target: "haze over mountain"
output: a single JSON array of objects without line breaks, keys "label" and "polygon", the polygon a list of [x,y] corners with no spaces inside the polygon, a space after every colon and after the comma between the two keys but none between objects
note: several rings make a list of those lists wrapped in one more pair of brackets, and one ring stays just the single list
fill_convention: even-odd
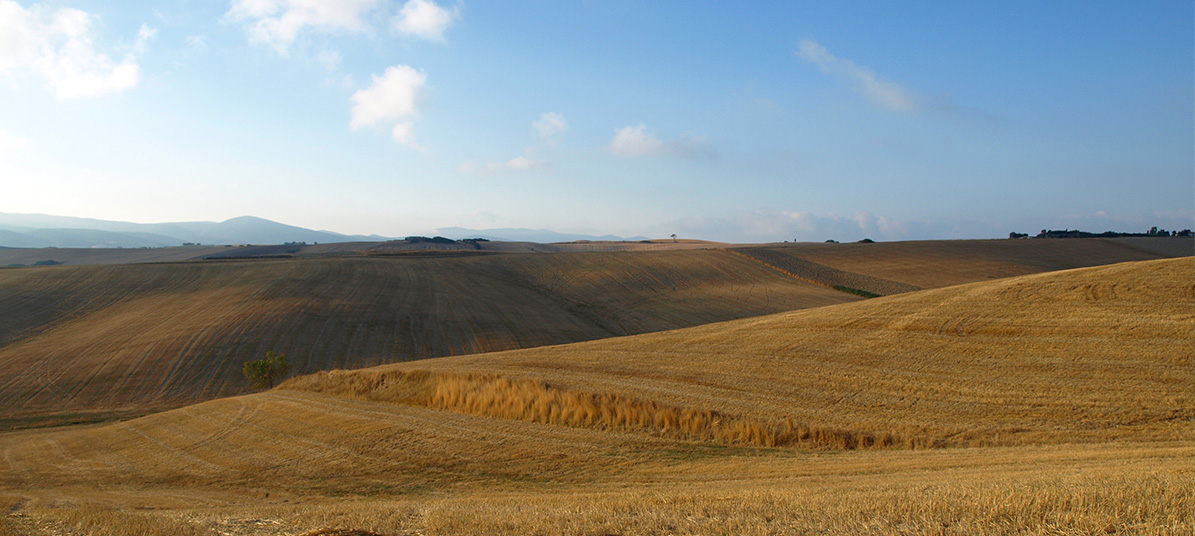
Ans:
[{"label": "haze over mountain", "polygon": [[340,242],[386,240],[379,236],[346,235],[328,231],[316,231],[250,216],[237,217],[221,222],[175,222],[146,224],[38,214],[16,214],[0,213],[0,246],[18,247],[155,247],[180,245],[185,242],[207,244],[274,244],[288,242]]},{"label": "haze over mountain", "polygon": [[[0,213],[0,247],[29,248],[53,247],[70,248],[114,247],[157,247],[176,246],[186,243],[217,245],[228,244],[280,244],[288,242],[320,243],[385,241],[400,238],[375,235],[347,235],[330,231],[314,230],[251,216],[241,216],[221,222],[200,221],[192,222],[139,223],[39,214]],[[562,233],[539,229],[472,229],[450,227],[437,229],[430,233],[413,233],[439,235],[454,239],[481,238],[500,241],[557,242],[580,240],[641,240],[645,237],[624,238],[612,235],[600,236]]]}]

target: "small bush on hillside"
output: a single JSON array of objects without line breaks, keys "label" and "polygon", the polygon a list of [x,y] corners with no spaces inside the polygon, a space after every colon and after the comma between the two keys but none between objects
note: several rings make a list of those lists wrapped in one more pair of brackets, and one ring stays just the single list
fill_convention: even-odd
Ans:
[{"label": "small bush on hillside", "polygon": [[283,378],[289,373],[291,366],[284,355],[269,351],[263,359],[243,363],[243,373],[255,388],[267,389],[272,388],[277,380]]}]

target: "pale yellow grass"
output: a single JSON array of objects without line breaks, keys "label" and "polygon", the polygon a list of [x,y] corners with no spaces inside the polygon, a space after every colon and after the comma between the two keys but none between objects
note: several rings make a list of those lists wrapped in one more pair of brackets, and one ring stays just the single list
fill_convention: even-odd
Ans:
[{"label": "pale yellow grass", "polygon": [[284,390],[305,390],[348,397],[443,409],[493,417],[576,427],[645,432],[655,435],[693,440],[712,440],[728,444],[770,447],[831,448],[841,449],[942,446],[915,438],[902,439],[886,433],[876,434],[811,426],[788,419],[768,421],[696,408],[676,407],[616,394],[577,392],[530,380],[516,380],[494,375],[435,373],[416,371],[383,370],[367,372],[351,371],[326,372],[289,380],[278,388]]}]

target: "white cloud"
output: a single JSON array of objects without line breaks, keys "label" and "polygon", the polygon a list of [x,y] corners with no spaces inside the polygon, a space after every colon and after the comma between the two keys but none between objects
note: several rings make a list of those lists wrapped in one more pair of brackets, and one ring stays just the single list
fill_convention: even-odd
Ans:
[{"label": "white cloud", "polygon": [[382,76],[373,75],[371,84],[368,88],[355,92],[351,97],[352,105],[350,127],[357,128],[383,123],[395,122],[392,132],[392,137],[396,143],[416,148],[413,119],[416,115],[424,97],[426,74],[404,65],[388,67]]},{"label": "white cloud", "polygon": [[549,139],[568,130],[569,126],[564,117],[561,114],[549,112],[544,114],[532,124],[535,129],[541,139]]},{"label": "white cloud", "polygon": [[335,31],[362,32],[369,28],[364,16],[379,6],[379,0],[233,0],[225,16],[226,20],[244,24],[251,42],[270,46],[281,55],[286,56],[290,45],[295,41],[300,32],[307,30],[326,32]]},{"label": "white cloud", "polygon": [[467,162],[460,167],[461,171],[466,173],[489,172],[512,171],[526,171],[546,168],[550,164],[544,160],[530,158],[525,156],[520,156],[505,162],[480,163],[474,162]]},{"label": "white cloud", "polygon": [[[92,18],[87,12],[70,8],[51,9],[43,5],[34,5],[25,10],[13,0],[0,0],[0,74],[7,78],[12,76],[31,75],[41,78],[62,100],[95,96],[130,89],[138,83],[140,75],[139,66],[131,55],[124,58],[118,63],[107,55],[97,52],[93,43]],[[140,50],[152,35],[139,36],[136,49]],[[142,34],[157,32],[142,25]]]},{"label": "white cloud", "polygon": [[628,126],[621,129],[617,129],[610,147],[611,152],[616,155],[625,157],[655,155],[666,154],[665,144],[653,135],[647,132],[644,123],[636,126]]},{"label": "white cloud", "polygon": [[616,156],[625,157],[658,156],[672,156],[688,158],[713,158],[713,152],[704,138],[686,137],[665,141],[646,131],[645,123],[616,129],[614,137],[609,147],[609,151]]},{"label": "white cloud", "polygon": [[459,7],[448,10],[429,0],[410,0],[402,7],[394,25],[400,32],[416,36],[429,41],[444,42],[443,33],[452,22],[459,17]]},{"label": "white cloud", "polygon": [[855,90],[875,105],[894,111],[916,111],[923,108],[924,104],[912,93],[899,84],[882,79],[871,69],[865,66],[858,65],[849,59],[836,57],[820,44],[810,39],[801,40],[795,55],[816,65],[823,72],[847,80],[855,86]]}]

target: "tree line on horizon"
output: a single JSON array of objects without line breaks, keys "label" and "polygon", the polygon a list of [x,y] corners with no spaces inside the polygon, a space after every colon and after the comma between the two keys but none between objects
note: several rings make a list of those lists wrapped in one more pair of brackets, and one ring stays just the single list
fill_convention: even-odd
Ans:
[{"label": "tree line on horizon", "polygon": [[[1195,236],[1191,229],[1185,229],[1181,231],[1169,231],[1153,226],[1149,231],[1142,233],[1134,233],[1107,231],[1100,233],[1095,233],[1078,230],[1055,230],[1043,229],[1033,238],[1090,238],[1099,237],[1103,238],[1126,237],[1190,237]],[[1029,238],[1028,233],[1009,232],[1009,239]]]}]

